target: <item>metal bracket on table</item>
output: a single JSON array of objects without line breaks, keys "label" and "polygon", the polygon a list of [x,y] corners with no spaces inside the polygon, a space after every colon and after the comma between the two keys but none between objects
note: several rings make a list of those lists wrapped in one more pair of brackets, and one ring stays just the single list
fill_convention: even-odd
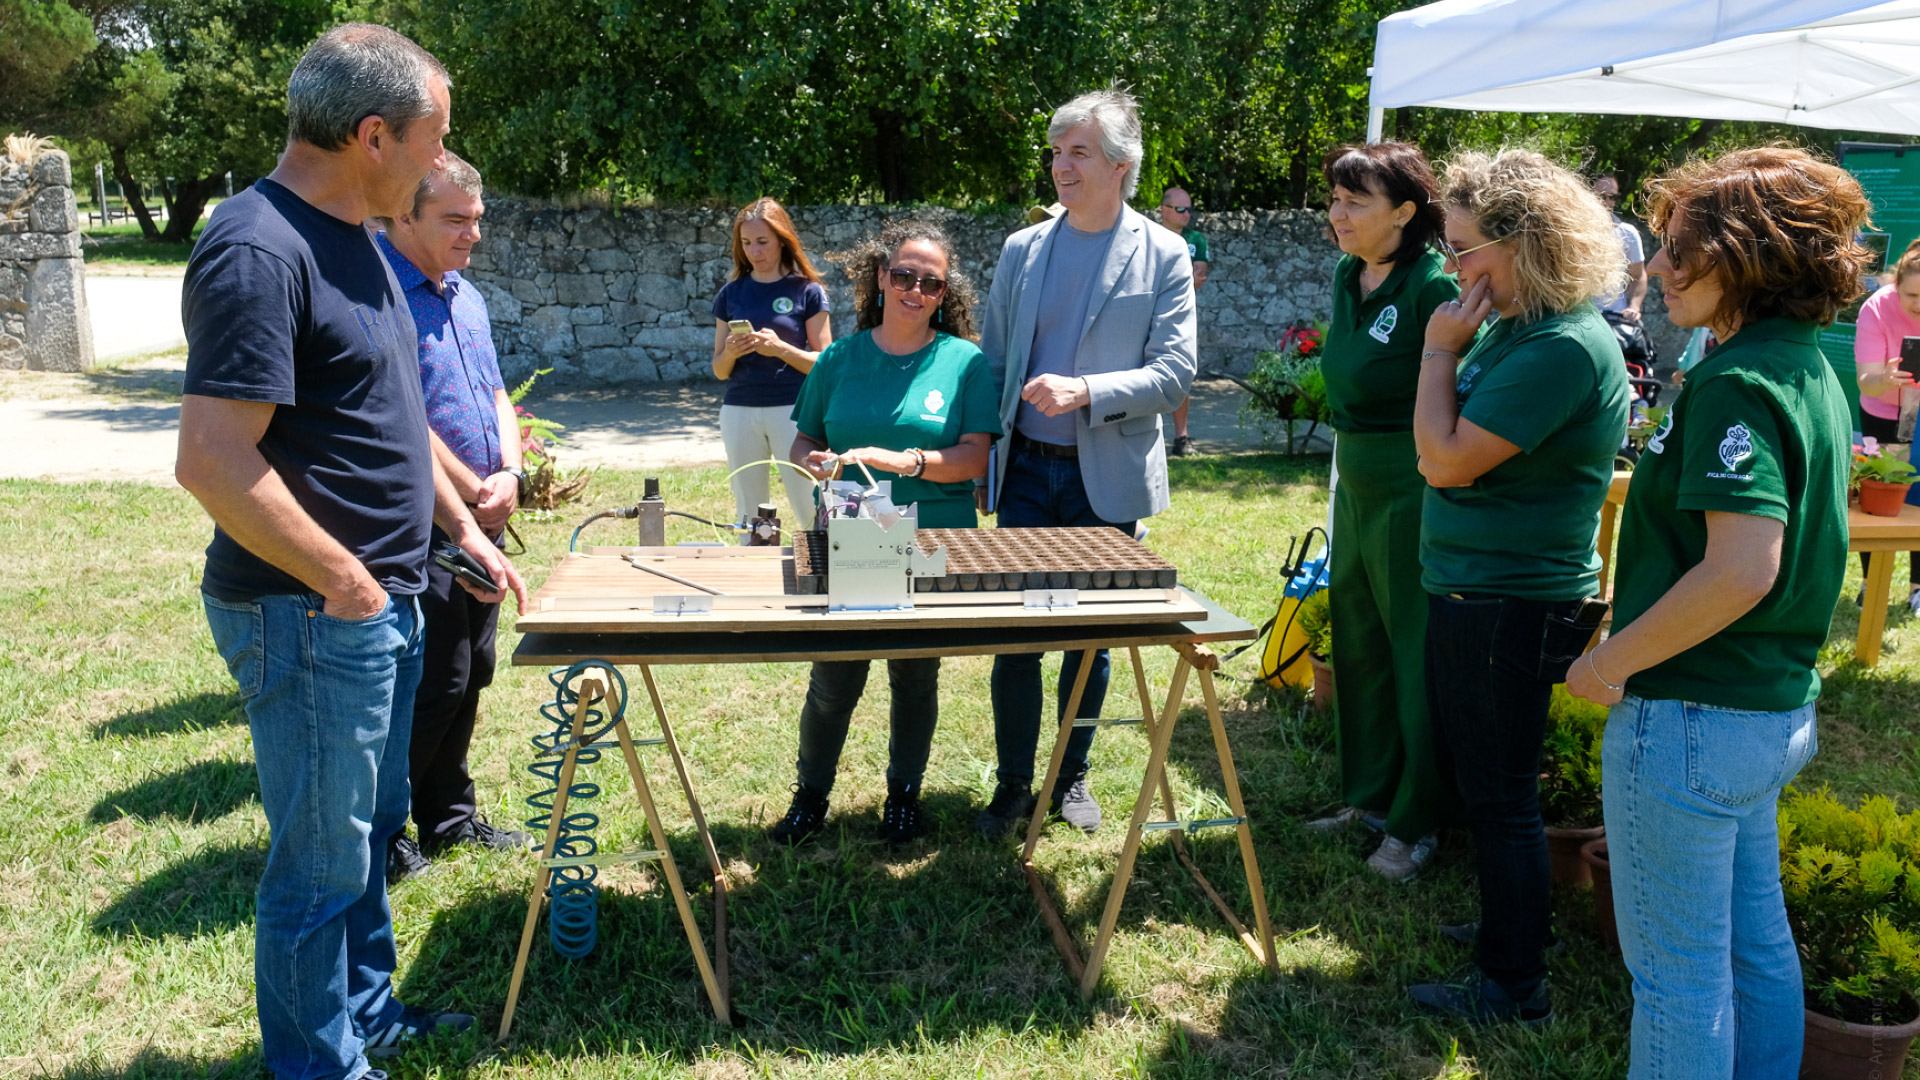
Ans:
[{"label": "metal bracket on table", "polygon": [[684,595],[656,595],[653,599],[653,614],[658,615],[686,616],[712,614],[714,607],[713,595],[698,596]]},{"label": "metal bracket on table", "polygon": [[1022,590],[1023,606],[1028,609],[1063,610],[1079,607],[1079,590],[1068,588],[1042,588]]}]

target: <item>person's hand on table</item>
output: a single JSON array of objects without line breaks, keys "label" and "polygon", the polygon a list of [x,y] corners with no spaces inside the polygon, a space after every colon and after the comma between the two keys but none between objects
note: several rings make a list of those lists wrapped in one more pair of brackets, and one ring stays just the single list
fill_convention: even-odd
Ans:
[{"label": "person's hand on table", "polygon": [[[1625,677],[1612,673],[1603,675],[1598,668],[1597,650],[1591,650],[1575,661],[1567,676],[1566,685],[1568,692],[1574,696],[1604,706],[1610,706],[1619,702],[1624,696]],[[1610,685],[1608,680],[1616,677],[1619,681]]]},{"label": "person's hand on table", "polygon": [[1060,415],[1088,405],[1091,394],[1084,378],[1042,374],[1028,381],[1021,390],[1021,399],[1033,405],[1044,415],[1050,417]]}]

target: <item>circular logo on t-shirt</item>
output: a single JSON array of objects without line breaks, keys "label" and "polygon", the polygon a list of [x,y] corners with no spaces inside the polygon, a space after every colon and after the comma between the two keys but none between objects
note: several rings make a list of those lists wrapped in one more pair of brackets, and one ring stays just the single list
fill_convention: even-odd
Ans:
[{"label": "circular logo on t-shirt", "polygon": [[1188,242],[1187,247],[1189,252],[1190,258],[1197,257],[1198,251],[1198,247],[1196,243]]},{"label": "circular logo on t-shirt", "polygon": [[792,299],[787,297],[778,297],[773,301],[771,306],[773,311],[777,314],[784,315],[791,313],[794,309],[795,305]]},{"label": "circular logo on t-shirt", "polygon": [[945,404],[944,396],[940,390],[934,389],[929,391],[925,399],[925,406],[930,413],[939,413]]}]

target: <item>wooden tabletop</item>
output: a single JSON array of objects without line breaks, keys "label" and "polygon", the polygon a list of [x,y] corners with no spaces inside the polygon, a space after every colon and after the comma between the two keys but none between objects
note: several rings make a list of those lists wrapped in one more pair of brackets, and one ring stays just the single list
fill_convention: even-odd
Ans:
[{"label": "wooden tabletop", "polygon": [[[1920,507],[1903,505],[1897,517],[1886,517],[1868,514],[1860,510],[1857,504],[1848,505],[1849,550],[1854,552],[1869,551],[1900,551],[1920,548]],[[1615,471],[1606,501],[1615,506],[1623,505],[1633,474],[1629,471]]]}]

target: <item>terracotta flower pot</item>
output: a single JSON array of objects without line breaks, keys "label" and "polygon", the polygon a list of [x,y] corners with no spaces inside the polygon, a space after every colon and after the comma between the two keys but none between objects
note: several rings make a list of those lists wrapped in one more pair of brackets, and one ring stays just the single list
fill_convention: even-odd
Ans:
[{"label": "terracotta flower pot", "polygon": [[1334,689],[1333,668],[1326,660],[1308,652],[1308,658],[1312,673],[1312,700],[1315,711],[1324,713],[1332,708],[1334,700]]},{"label": "terracotta flower pot", "polygon": [[1815,1080],[1876,1080],[1901,1077],[1909,1046],[1920,1031],[1920,1011],[1910,999],[1903,1004],[1917,1013],[1914,1018],[1898,1025],[1855,1024],[1829,1017],[1809,1009],[1805,1011],[1805,1042],[1800,1077]]},{"label": "terracotta flower pot", "polygon": [[1547,826],[1545,830],[1548,848],[1552,881],[1556,887],[1582,887],[1590,885],[1592,881],[1588,865],[1582,858],[1581,849],[1587,842],[1604,837],[1604,826],[1585,828],[1564,828]]},{"label": "terracotta flower pot", "polygon": [[1616,955],[1620,950],[1611,886],[1610,865],[1606,838],[1602,837],[1585,843],[1581,849],[1581,856],[1589,872],[1593,887],[1593,898],[1596,932],[1603,943]]},{"label": "terracotta flower pot", "polygon": [[1863,477],[1860,481],[1860,507],[1864,513],[1879,516],[1894,517],[1898,516],[1906,498],[1910,483],[1889,483]]}]

